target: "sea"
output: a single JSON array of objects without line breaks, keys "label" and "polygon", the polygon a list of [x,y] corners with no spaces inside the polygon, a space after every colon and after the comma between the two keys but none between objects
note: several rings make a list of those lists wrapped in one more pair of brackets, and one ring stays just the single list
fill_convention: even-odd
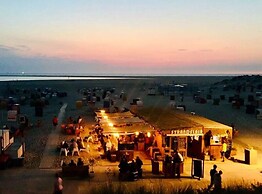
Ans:
[{"label": "sea", "polygon": [[66,75],[60,76],[40,75],[14,75],[10,76],[0,75],[0,82],[7,81],[25,81],[50,80],[96,80],[115,79],[136,79],[135,77],[117,76],[75,76],[69,75],[71,76]]},{"label": "sea", "polygon": [[237,75],[209,75],[181,75],[183,74],[175,75],[66,75],[60,74],[62,75],[58,75],[42,74],[44,75],[36,74],[16,74],[10,75],[0,74],[0,82],[9,81],[22,81],[51,80],[111,80],[132,79],[149,79],[155,77],[206,77],[226,77],[239,76]]}]

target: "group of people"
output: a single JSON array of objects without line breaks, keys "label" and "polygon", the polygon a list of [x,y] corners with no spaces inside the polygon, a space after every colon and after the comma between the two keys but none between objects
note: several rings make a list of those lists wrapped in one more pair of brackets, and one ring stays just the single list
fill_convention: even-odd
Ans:
[{"label": "group of people", "polygon": [[[83,120],[81,116],[78,116],[77,119],[72,119],[74,118],[70,116],[70,117],[67,118],[66,123],[66,124],[61,125],[61,128],[64,129],[65,133],[68,134],[75,134],[77,135],[81,133],[79,132],[83,129],[82,122]],[[57,116],[54,116],[53,119],[53,125],[55,129],[58,124],[58,120]]]},{"label": "group of people", "polygon": [[141,159],[140,159],[138,155],[135,160],[134,158],[131,162],[128,162],[128,161],[125,155],[121,155],[123,156],[121,157],[119,165],[118,164],[120,175],[119,173],[120,178],[123,174],[128,174],[132,173],[137,172],[139,177],[142,177],[142,167],[143,163]]},{"label": "group of people", "polygon": [[92,135],[92,134],[93,133],[89,134],[88,141],[94,141],[94,140],[96,137],[98,141],[99,141],[106,157],[109,160],[111,160],[111,154],[115,154],[117,150],[117,148],[116,146],[118,142],[117,143],[117,139],[109,134],[110,135],[105,135],[103,134],[103,130],[100,125],[101,124],[96,124],[94,129],[93,131],[94,137],[95,137],[93,140]]},{"label": "group of people", "polygon": [[[180,178],[180,166],[183,161],[184,160],[182,155],[176,150],[175,150],[173,154],[171,156],[167,154],[165,156],[164,160],[164,164],[166,168],[166,170],[169,173],[171,173],[175,175],[176,175],[177,178]],[[168,166],[170,166],[173,165],[173,169],[172,167],[173,172],[169,172],[169,171]],[[165,174],[166,173],[167,173],[166,171]]]},{"label": "group of people", "polygon": [[224,173],[220,170],[221,171],[217,171],[217,165],[213,165],[213,169],[210,170],[210,185],[208,187],[208,191],[212,188],[214,187],[214,191],[216,192],[220,192],[222,188],[222,179],[221,175]]},{"label": "group of people", "polygon": [[72,139],[69,144],[67,141],[65,141],[61,142],[60,149],[64,149],[64,150],[66,153],[65,152],[66,156],[68,152],[72,153],[73,156],[74,152],[73,154],[74,150],[79,151],[83,149],[87,149],[86,148],[81,137],[79,135],[76,139]]},{"label": "group of people", "polygon": [[79,157],[77,161],[76,164],[72,158],[71,160],[67,165],[63,160],[61,165],[63,166],[67,166],[71,167],[76,166],[84,166],[84,161],[80,158]]},{"label": "group of people", "polygon": [[[227,130],[226,133],[226,135],[221,138],[220,141],[222,145],[220,150],[222,162],[226,161],[225,160],[225,158],[230,158],[232,146],[232,135],[231,135],[229,130]],[[204,136],[204,142],[205,148],[206,150],[204,151],[209,152],[210,150],[211,140],[213,137],[213,135],[210,129]]]}]

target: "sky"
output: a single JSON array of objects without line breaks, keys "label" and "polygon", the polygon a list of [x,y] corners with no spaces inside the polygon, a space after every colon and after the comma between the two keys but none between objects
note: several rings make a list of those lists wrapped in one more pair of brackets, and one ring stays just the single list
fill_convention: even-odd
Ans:
[{"label": "sky", "polygon": [[214,74],[262,74],[262,4],[261,0],[145,0],[32,0],[0,0],[0,73],[4,73],[56,74],[117,75],[183,75],[201,74],[205,75]]}]

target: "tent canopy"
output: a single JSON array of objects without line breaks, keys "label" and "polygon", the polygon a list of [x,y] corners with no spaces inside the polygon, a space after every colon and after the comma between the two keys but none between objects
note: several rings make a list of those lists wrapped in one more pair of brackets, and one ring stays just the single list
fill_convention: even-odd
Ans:
[{"label": "tent canopy", "polygon": [[146,123],[143,120],[137,117],[121,118],[111,118],[111,117],[107,119],[102,118],[100,119],[100,123],[101,125],[105,125],[109,123],[111,123],[115,126],[122,125],[140,124]]},{"label": "tent canopy", "polygon": [[103,113],[100,111],[96,111],[95,113],[97,118],[104,118],[102,117],[106,115],[108,118],[131,118],[135,116],[129,111],[124,112],[110,113]]},{"label": "tent canopy", "polygon": [[150,125],[144,124],[146,125],[133,126],[117,127],[111,127],[107,126],[103,127],[103,133],[106,134],[120,134],[118,135],[132,134],[138,132],[145,133],[149,132],[153,132],[154,131],[154,127],[153,129]]},{"label": "tent canopy", "polygon": [[98,111],[99,112],[95,112],[103,129],[103,133],[106,134],[116,134],[120,135],[131,134],[138,132],[140,132],[145,133],[154,131],[153,127],[145,122],[144,120],[137,117],[129,111],[125,112],[109,113]]}]

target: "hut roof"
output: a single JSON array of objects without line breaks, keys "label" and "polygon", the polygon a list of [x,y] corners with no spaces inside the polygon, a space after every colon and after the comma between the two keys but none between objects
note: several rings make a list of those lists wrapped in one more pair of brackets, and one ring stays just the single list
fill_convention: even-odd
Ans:
[{"label": "hut roof", "polygon": [[169,108],[167,109],[152,107],[150,108],[143,108],[138,110],[137,114],[146,120],[146,121],[154,126],[163,130],[182,129],[204,129],[204,132],[212,129],[213,134],[225,134],[228,129],[232,135],[232,127],[225,125],[220,123],[200,116],[194,115],[192,115],[188,113],[177,110],[172,110]]},{"label": "hut roof", "polygon": [[232,127],[229,126],[212,120],[208,119],[207,118],[196,115],[194,115],[186,113],[177,113],[179,112],[176,113],[177,117],[185,117],[190,120],[197,123],[202,123],[200,124],[204,126],[204,128],[211,128],[222,129],[226,129],[230,130]]},{"label": "hut roof", "polygon": [[152,107],[148,108],[144,108],[140,109],[137,111],[137,115],[141,117],[146,121],[155,127],[163,130],[182,129],[194,129],[199,128],[197,129],[202,129],[203,126],[201,124],[194,122],[190,120],[185,117],[178,117],[175,111],[170,109],[166,109],[155,107]]}]

